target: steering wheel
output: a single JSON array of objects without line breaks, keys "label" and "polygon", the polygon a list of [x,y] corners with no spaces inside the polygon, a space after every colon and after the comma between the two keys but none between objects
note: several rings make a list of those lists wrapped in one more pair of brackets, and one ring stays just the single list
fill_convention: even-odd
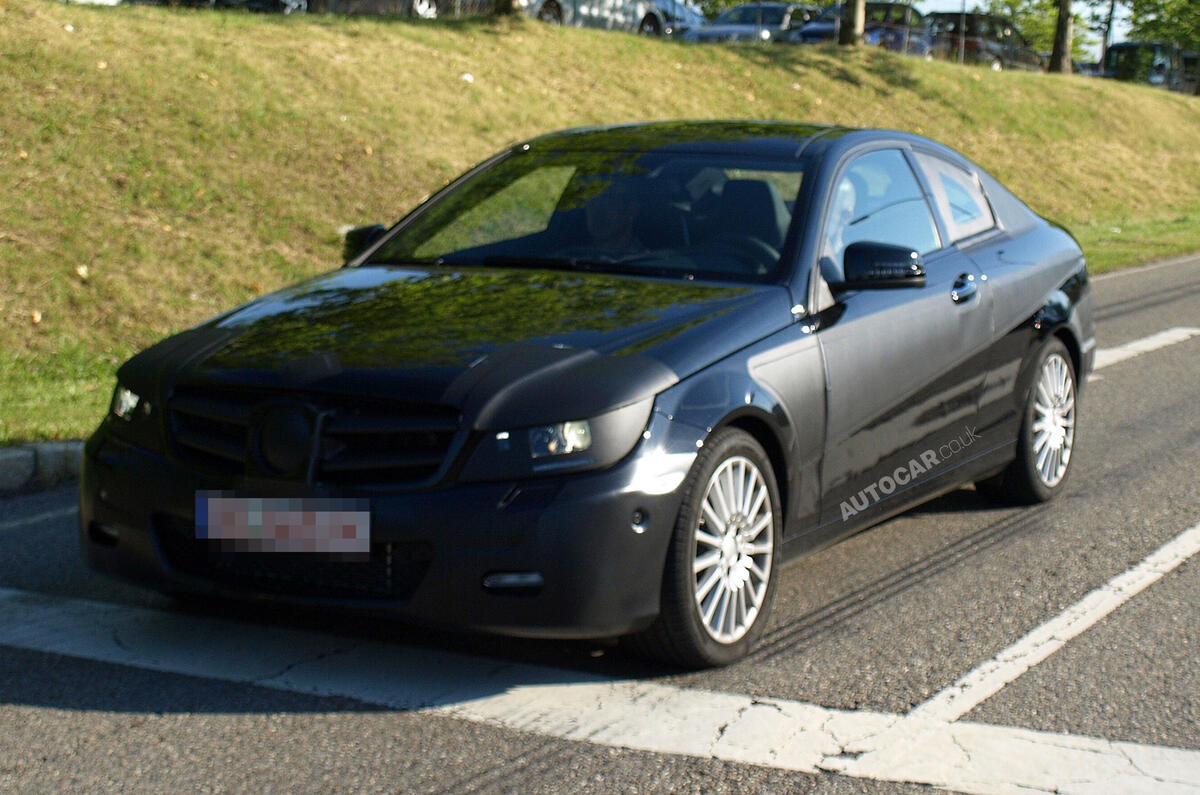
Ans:
[{"label": "steering wheel", "polygon": [[701,246],[710,252],[729,256],[741,263],[749,266],[755,274],[764,274],[779,261],[780,252],[760,238],[748,234],[721,234]]}]

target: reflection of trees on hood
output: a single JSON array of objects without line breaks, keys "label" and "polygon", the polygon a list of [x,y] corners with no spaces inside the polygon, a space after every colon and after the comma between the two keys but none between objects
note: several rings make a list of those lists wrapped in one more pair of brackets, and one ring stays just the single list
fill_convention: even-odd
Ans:
[{"label": "reflection of trees on hood", "polygon": [[659,321],[687,322],[716,310],[716,304],[747,293],[745,289],[586,274],[519,271],[427,272],[381,270],[378,283],[355,286],[347,274],[363,274],[363,268],[328,275],[252,305],[220,322],[222,326],[246,330],[206,362],[216,368],[270,368],[305,355],[336,351],[343,366],[355,368],[402,365],[463,366],[481,354],[507,344],[550,339],[586,348],[599,335]]}]

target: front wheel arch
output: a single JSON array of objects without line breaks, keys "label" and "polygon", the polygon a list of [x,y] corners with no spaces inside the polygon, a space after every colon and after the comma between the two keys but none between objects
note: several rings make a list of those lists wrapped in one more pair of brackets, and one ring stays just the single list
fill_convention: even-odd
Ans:
[{"label": "front wheel arch", "polygon": [[776,481],[781,506],[785,517],[788,515],[790,478],[786,455],[778,437],[767,422],[761,418],[752,414],[743,414],[721,424],[714,432],[722,427],[732,427],[744,431],[757,441],[767,455]]},{"label": "front wheel arch", "polygon": [[551,24],[563,25],[563,13],[559,4],[553,0],[546,0],[538,11],[537,18],[541,21]]},{"label": "front wheel arch", "polygon": [[1084,377],[1082,373],[1082,350],[1077,340],[1066,326],[1057,328],[1053,334],[1066,348],[1076,375],[1076,392],[1082,391]]},{"label": "front wheel arch", "polygon": [[638,28],[638,33],[645,35],[661,36],[663,31],[663,25],[659,18],[653,13],[647,13],[640,22]]},{"label": "front wheel arch", "polygon": [[[688,668],[728,665],[744,657],[764,633],[776,591],[782,550],[783,516],[772,466],[763,448],[750,434],[736,427],[726,426],[711,432],[681,488],[682,500],[668,546],[662,579],[660,613],[649,627],[622,640],[631,651],[656,660]],[[717,496],[717,492],[739,495],[733,502]],[[729,482],[720,472],[737,472]],[[727,610],[735,612],[726,630]]]}]

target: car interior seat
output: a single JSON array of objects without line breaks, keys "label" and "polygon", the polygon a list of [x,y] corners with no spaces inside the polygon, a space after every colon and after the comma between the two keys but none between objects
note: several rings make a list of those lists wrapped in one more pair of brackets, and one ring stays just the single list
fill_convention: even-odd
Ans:
[{"label": "car interior seat", "polygon": [[727,236],[751,236],[761,240],[777,250],[781,249],[790,220],[790,213],[778,190],[773,184],[762,180],[736,179],[725,182],[720,197],[720,207],[712,233],[708,237]]}]

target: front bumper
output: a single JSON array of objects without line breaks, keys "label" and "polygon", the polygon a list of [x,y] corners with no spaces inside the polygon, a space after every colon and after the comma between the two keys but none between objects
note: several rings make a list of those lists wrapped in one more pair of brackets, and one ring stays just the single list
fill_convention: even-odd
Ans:
[{"label": "front bumper", "polygon": [[[337,492],[291,483],[251,482],[225,483],[206,478],[170,459],[117,438],[105,423],[85,445],[80,497],[80,542],[89,565],[100,571],[168,592],[314,604],[388,614],[407,621],[533,637],[610,637],[641,629],[657,616],[665,556],[679,506],[678,484],[694,456],[670,454],[646,440],[621,463],[604,471],[528,481],[454,485],[404,493]],[[366,497],[371,511],[372,562],[350,563],[292,556],[285,567],[274,566],[280,553],[215,552],[193,536],[196,490],[227,490],[249,497]],[[543,583],[537,587],[484,587],[484,578],[495,573],[538,573]],[[647,466],[648,461],[671,459],[673,471]],[[319,582],[325,576],[336,576],[338,583]],[[672,424],[657,415],[652,424]],[[260,560],[269,571],[254,568]]]}]

